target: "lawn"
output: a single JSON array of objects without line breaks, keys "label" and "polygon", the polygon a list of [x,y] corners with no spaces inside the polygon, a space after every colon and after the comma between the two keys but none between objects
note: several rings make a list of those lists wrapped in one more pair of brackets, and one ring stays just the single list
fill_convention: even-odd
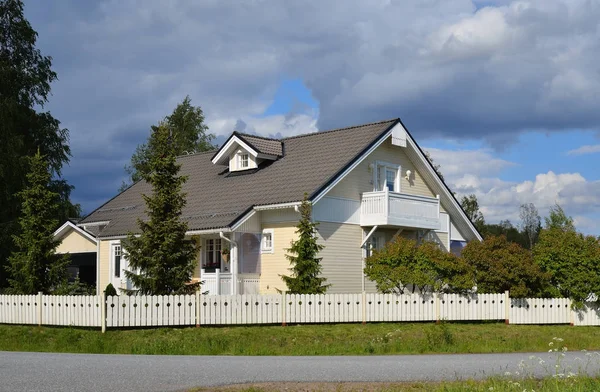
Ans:
[{"label": "lawn", "polygon": [[510,325],[493,323],[382,323],[378,324],[342,324],[278,326],[252,326],[110,330],[103,334],[96,329],[20,326],[0,325],[0,350],[7,351],[138,354],[215,355],[355,355],[445,353],[489,353],[547,351],[549,342],[555,337],[562,337],[570,350],[600,350],[600,328],[592,327]]}]

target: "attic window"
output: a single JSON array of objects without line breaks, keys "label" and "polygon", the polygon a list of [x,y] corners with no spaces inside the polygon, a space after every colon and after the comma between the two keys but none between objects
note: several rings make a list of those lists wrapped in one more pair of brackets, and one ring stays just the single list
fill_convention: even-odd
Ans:
[{"label": "attic window", "polygon": [[243,169],[249,167],[249,156],[247,153],[243,153],[239,155],[239,168]]}]

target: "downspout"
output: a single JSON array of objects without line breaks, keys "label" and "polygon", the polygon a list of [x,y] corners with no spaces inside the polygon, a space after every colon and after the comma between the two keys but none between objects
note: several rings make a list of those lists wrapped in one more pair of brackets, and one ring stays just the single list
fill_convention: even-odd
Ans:
[{"label": "downspout", "polygon": [[365,266],[366,250],[365,245],[367,242],[377,229],[378,227],[376,224],[371,230],[365,237],[362,242],[360,248],[363,249],[362,266],[361,270],[361,274],[362,280],[361,278],[362,291],[364,294],[365,290],[365,276],[364,272]]},{"label": "downspout", "polygon": [[[237,272],[238,254],[237,243],[234,241],[226,237],[222,231],[219,232],[219,237],[224,240],[231,244],[230,248],[231,248],[230,254],[231,256],[231,271],[232,275],[231,282],[231,294],[233,295],[237,294]],[[216,283],[220,285],[220,282]]]},{"label": "downspout", "polygon": [[100,241],[98,237],[96,237],[97,246],[96,255],[96,277],[97,295],[101,295],[102,291],[101,287],[100,286]]}]

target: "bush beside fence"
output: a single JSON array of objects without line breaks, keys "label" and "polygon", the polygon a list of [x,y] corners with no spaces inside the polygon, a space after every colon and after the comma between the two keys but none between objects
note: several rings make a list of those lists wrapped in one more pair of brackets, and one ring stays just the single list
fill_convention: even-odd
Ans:
[{"label": "bush beside fence", "polygon": [[359,322],[390,322],[503,320],[511,324],[547,324],[600,325],[600,309],[589,303],[580,311],[571,310],[571,300],[563,298],[542,299],[538,298],[522,299],[510,298],[508,292],[501,294],[481,294],[465,296],[456,294],[424,295],[417,294],[403,295],[368,293],[348,294],[294,295],[287,294],[275,295],[248,294],[244,295],[202,295],[198,292],[194,295],[148,296],[66,296],[32,295],[0,295],[0,323],[69,326],[98,327],[103,328],[130,327],[266,324],[338,323]]}]

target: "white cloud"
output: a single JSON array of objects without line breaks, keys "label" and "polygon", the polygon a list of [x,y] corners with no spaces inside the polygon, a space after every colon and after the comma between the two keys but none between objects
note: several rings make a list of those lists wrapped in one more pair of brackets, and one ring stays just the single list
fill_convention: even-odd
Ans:
[{"label": "white cloud", "polygon": [[585,145],[580,147],[576,149],[571,150],[567,152],[567,155],[579,155],[590,154],[599,153],[600,151],[600,144],[596,145]]},{"label": "white cloud", "polygon": [[[80,189],[85,183],[92,160],[103,160],[104,176],[116,179],[122,172],[114,169],[129,158],[135,146],[146,138],[149,126],[168,114],[186,94],[204,109],[210,129],[221,136],[230,132],[240,119],[257,134],[293,134],[401,116],[420,142],[428,136],[487,139],[494,148],[516,141],[515,134],[527,130],[600,129],[600,112],[596,109],[600,87],[597,65],[600,61],[600,7],[596,0],[518,0],[514,1],[420,0],[366,2],[357,0],[310,0],[302,2],[271,0],[232,2],[208,0],[161,1],[113,0],[91,2],[31,0],[26,6],[43,52],[52,55],[60,80],[54,86],[50,109],[71,131],[74,164],[68,173]],[[301,78],[320,105],[318,113],[263,116],[283,78]],[[492,158],[471,177],[465,173],[456,183],[466,189],[495,185],[493,196],[503,201],[511,195],[493,177],[509,163]],[[460,173],[461,167],[439,155],[450,176]],[[113,189],[100,189],[108,196]]]},{"label": "white cloud", "polygon": [[538,209],[542,217],[547,215],[551,207],[558,203],[573,217],[578,228],[588,233],[600,234],[600,219],[592,218],[600,215],[600,181],[590,181],[579,173],[557,173],[550,171],[536,175],[534,179],[519,182],[502,180],[503,170],[515,166],[515,163],[494,157],[493,152],[487,149],[471,150],[444,150],[424,147],[431,154],[435,162],[440,164],[442,173],[451,189],[460,197],[471,194],[477,195],[481,210],[488,223],[495,223],[507,219],[515,224],[519,223],[519,208],[521,204],[534,203]]}]

